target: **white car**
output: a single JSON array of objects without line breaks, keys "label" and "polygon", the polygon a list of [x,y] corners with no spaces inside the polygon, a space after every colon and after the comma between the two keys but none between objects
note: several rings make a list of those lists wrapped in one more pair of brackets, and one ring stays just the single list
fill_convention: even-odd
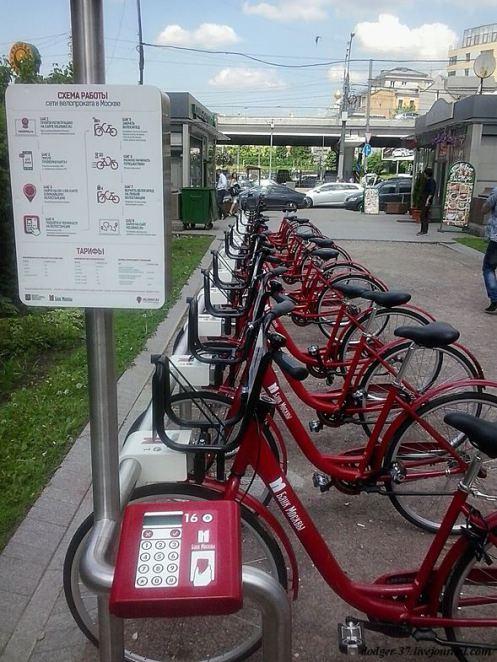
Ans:
[{"label": "white car", "polygon": [[307,192],[305,202],[308,207],[323,205],[336,206],[343,206],[348,197],[355,193],[363,191],[363,186],[355,183],[337,182],[326,183],[312,189]]}]

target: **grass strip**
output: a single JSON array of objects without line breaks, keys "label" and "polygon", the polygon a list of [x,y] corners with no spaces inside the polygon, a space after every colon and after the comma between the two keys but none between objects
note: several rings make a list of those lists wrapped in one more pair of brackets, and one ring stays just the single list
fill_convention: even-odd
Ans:
[{"label": "grass strip", "polygon": [[486,250],[488,243],[488,241],[482,238],[478,237],[462,237],[456,239],[457,242],[464,245],[484,253]]},{"label": "grass strip", "polygon": [[[4,546],[16,526],[42,490],[88,420],[88,389],[86,351],[83,331],[74,349],[63,351],[45,351],[32,362],[41,377],[37,380],[37,373],[33,374],[25,385],[11,393],[9,399],[0,406],[0,447],[2,451],[2,462],[0,468],[0,480],[4,490],[0,506],[0,549]],[[155,330],[176,300],[183,286],[200,261],[212,241],[212,236],[176,236],[173,241],[172,265],[173,275],[173,292],[162,309],[143,311],[115,311],[114,322],[116,345],[116,363],[118,374],[122,373],[144,347],[148,338]],[[10,347],[10,360],[16,360],[16,351]],[[66,311],[50,311],[57,317],[58,312],[63,317]],[[20,343],[20,352],[24,351],[24,344]],[[76,315],[83,315],[82,311],[75,311]],[[48,318],[53,323],[54,315]]]}]

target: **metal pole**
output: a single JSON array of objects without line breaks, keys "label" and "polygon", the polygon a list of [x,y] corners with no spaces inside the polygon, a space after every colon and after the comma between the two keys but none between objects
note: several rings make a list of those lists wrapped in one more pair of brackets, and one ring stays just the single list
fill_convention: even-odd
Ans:
[{"label": "metal pole", "polygon": [[137,6],[138,28],[138,35],[139,41],[138,45],[139,59],[139,84],[143,86],[144,68],[144,59],[143,36],[142,28],[141,9],[141,5],[140,0],[137,0]]},{"label": "metal pole", "polygon": [[270,143],[269,164],[269,179],[273,178],[272,177],[272,163],[273,141],[274,120],[271,120],[270,129]]},{"label": "metal pole", "polygon": [[262,660],[269,662],[287,662],[292,659],[292,631],[291,610],[287,594],[275,578],[260,570],[249,566],[242,566],[242,572],[243,592],[245,597],[254,600],[262,611]]},{"label": "metal pole", "polygon": [[[95,522],[111,525],[119,522],[120,515],[119,500],[119,469],[117,395],[114,360],[113,318],[111,310],[89,309],[85,311],[89,384],[92,473]],[[73,52],[74,78],[76,83],[105,83],[105,70],[103,13],[102,0],[71,0],[71,21]],[[101,596],[98,601],[99,649],[101,662],[117,662],[123,659],[123,622],[109,614],[107,597]]]},{"label": "metal pole", "polygon": [[343,91],[341,110],[341,133],[337,174],[339,178],[344,179],[345,159],[345,147],[346,127],[348,108],[349,86],[349,80],[350,60],[352,40],[356,33],[351,33],[349,41],[347,46],[345,59]]},{"label": "metal pole", "polygon": [[[369,61],[368,85],[367,94],[366,117],[366,124],[365,128],[366,138],[366,142],[369,142],[370,124],[371,100],[372,81],[373,61],[371,58]],[[368,173],[367,172],[368,157],[365,155],[363,160],[364,170],[364,174]]]}]

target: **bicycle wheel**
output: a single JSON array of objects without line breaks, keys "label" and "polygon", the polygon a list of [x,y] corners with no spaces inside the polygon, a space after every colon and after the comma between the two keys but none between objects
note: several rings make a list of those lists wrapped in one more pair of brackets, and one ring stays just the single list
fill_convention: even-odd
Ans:
[{"label": "bicycle wheel", "polygon": [[[132,619],[124,620],[125,661],[129,662],[158,661],[167,662],[171,660],[189,662],[196,660],[209,660],[213,662],[226,662],[246,659],[260,646],[261,626],[259,611],[250,600],[245,599],[242,610],[232,615],[224,616],[178,618]],[[63,579],[65,596],[70,610],[79,628],[94,645],[98,646],[97,613],[97,597],[83,585],[79,572],[79,564],[85,545],[86,538],[93,524],[92,514],[79,527],[72,539],[65,558]],[[261,524],[259,519],[241,503],[242,539],[242,563],[266,571],[277,579],[283,587],[287,588],[287,572],[283,556],[275,539]],[[177,502],[196,500],[213,500],[221,498],[218,493],[198,485],[163,483],[138,488],[132,495],[131,501]]]},{"label": "bicycle wheel", "polygon": [[[417,413],[423,423],[408,418],[399,428],[393,437],[384,459],[384,469],[391,472],[392,478],[385,486],[391,503],[403,517],[420,528],[432,532],[437,531],[450,503],[453,494],[474,451],[466,436],[444,422],[444,415],[454,412],[470,414],[492,422],[497,422],[497,397],[493,394],[470,392],[448,394],[435,399],[422,406]],[[496,495],[497,485],[497,472],[493,468],[490,459],[485,464],[488,474],[481,484],[483,491]],[[425,426],[429,426],[443,436],[454,450],[442,449]],[[454,532],[459,530],[464,521],[462,515],[455,525]],[[459,468],[457,457],[464,459],[464,468]]]},{"label": "bicycle wheel", "polygon": [[[399,308],[381,309],[377,311],[368,333],[378,339],[381,343],[386,345],[392,341],[397,339],[394,335],[395,328],[404,325],[424,325],[432,321],[432,320],[420,312],[408,308],[398,307]],[[340,339],[340,347],[338,353],[338,357],[340,361],[345,361],[347,354],[352,355],[353,352],[361,337],[363,332],[355,325],[349,323],[349,328],[345,329]],[[360,324],[364,326],[372,312],[366,311],[359,319]]]},{"label": "bicycle wheel", "polygon": [[[409,364],[403,378],[417,394],[423,394],[428,390],[437,386],[453,383],[462,379],[478,379],[480,375],[477,368],[467,355],[455,347],[450,346],[436,349],[417,347],[411,356]],[[394,372],[392,372],[378,360],[373,361],[364,374],[358,387],[363,393],[362,403],[364,408],[373,405],[377,407],[385,400],[392,383],[404,362],[408,349],[412,345],[411,341],[401,341],[396,345],[381,352],[382,358]],[[370,435],[379,411],[372,411],[360,414],[361,424],[366,434]],[[385,423],[392,421],[398,413],[398,409],[392,409]],[[481,392],[482,388],[476,386],[470,390]]]},{"label": "bicycle wheel", "polygon": [[[475,547],[470,545],[456,563],[446,584],[442,604],[442,613],[444,617],[471,619],[493,619],[497,622],[497,550],[491,542],[485,546],[485,553],[483,557]],[[457,628],[449,627],[445,628],[447,638],[451,641],[462,642],[462,646],[452,648],[454,655],[461,661],[494,659],[497,654],[497,625],[493,627],[472,627]],[[493,650],[483,650],[476,647],[476,643],[492,647]]]},{"label": "bicycle wheel", "polygon": [[[179,393],[171,397],[170,407],[177,421],[186,419],[202,425],[204,430],[208,427],[213,443],[217,445],[227,444],[239,432],[239,424],[228,429],[223,426],[223,422],[229,417],[233,399],[225,395],[212,391],[192,391]],[[271,501],[271,493],[252,467],[249,467],[240,482],[240,492],[249,494],[265,505]],[[206,456],[207,473],[210,477],[225,480],[229,473],[233,460],[236,455],[236,449],[224,455],[224,471],[218,477],[218,466],[219,456],[214,454]],[[277,442],[267,426],[261,427],[260,433],[263,434],[284,473],[286,473],[286,464],[282,458],[286,457],[286,453],[280,453]],[[184,429],[186,427],[168,418],[166,426],[168,430]],[[199,429],[193,428],[191,441],[196,442],[195,435],[199,433]]]},{"label": "bicycle wheel", "polygon": [[[385,286],[370,275],[364,274],[354,273],[352,274],[344,274],[337,276],[328,284],[324,286],[317,299],[316,312],[319,316],[318,325],[322,333],[329,339],[331,332],[331,327],[335,319],[335,311],[339,300],[333,285],[340,284],[348,284],[361,287],[366,290],[375,291],[386,291]],[[360,299],[355,299],[352,303],[360,311],[362,307],[368,309],[371,305],[369,301]]]}]

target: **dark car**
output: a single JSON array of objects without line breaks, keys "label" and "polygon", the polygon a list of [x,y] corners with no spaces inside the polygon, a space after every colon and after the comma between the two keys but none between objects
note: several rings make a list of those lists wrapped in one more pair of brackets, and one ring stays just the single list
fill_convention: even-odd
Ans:
[{"label": "dark car", "polygon": [[305,199],[305,195],[281,184],[273,184],[266,186],[258,186],[242,191],[239,196],[239,203],[242,208],[246,208],[249,197],[253,200],[256,196],[260,201],[264,210],[281,210],[291,205],[295,205],[301,208],[306,206]]},{"label": "dark car", "polygon": [[[381,182],[375,186],[379,193],[379,207],[380,211],[385,211],[387,202],[403,202],[409,205],[411,198],[412,178],[408,177],[391,179]],[[357,211],[362,208],[364,194],[363,190],[353,194],[346,199],[344,205],[346,209]]]}]

